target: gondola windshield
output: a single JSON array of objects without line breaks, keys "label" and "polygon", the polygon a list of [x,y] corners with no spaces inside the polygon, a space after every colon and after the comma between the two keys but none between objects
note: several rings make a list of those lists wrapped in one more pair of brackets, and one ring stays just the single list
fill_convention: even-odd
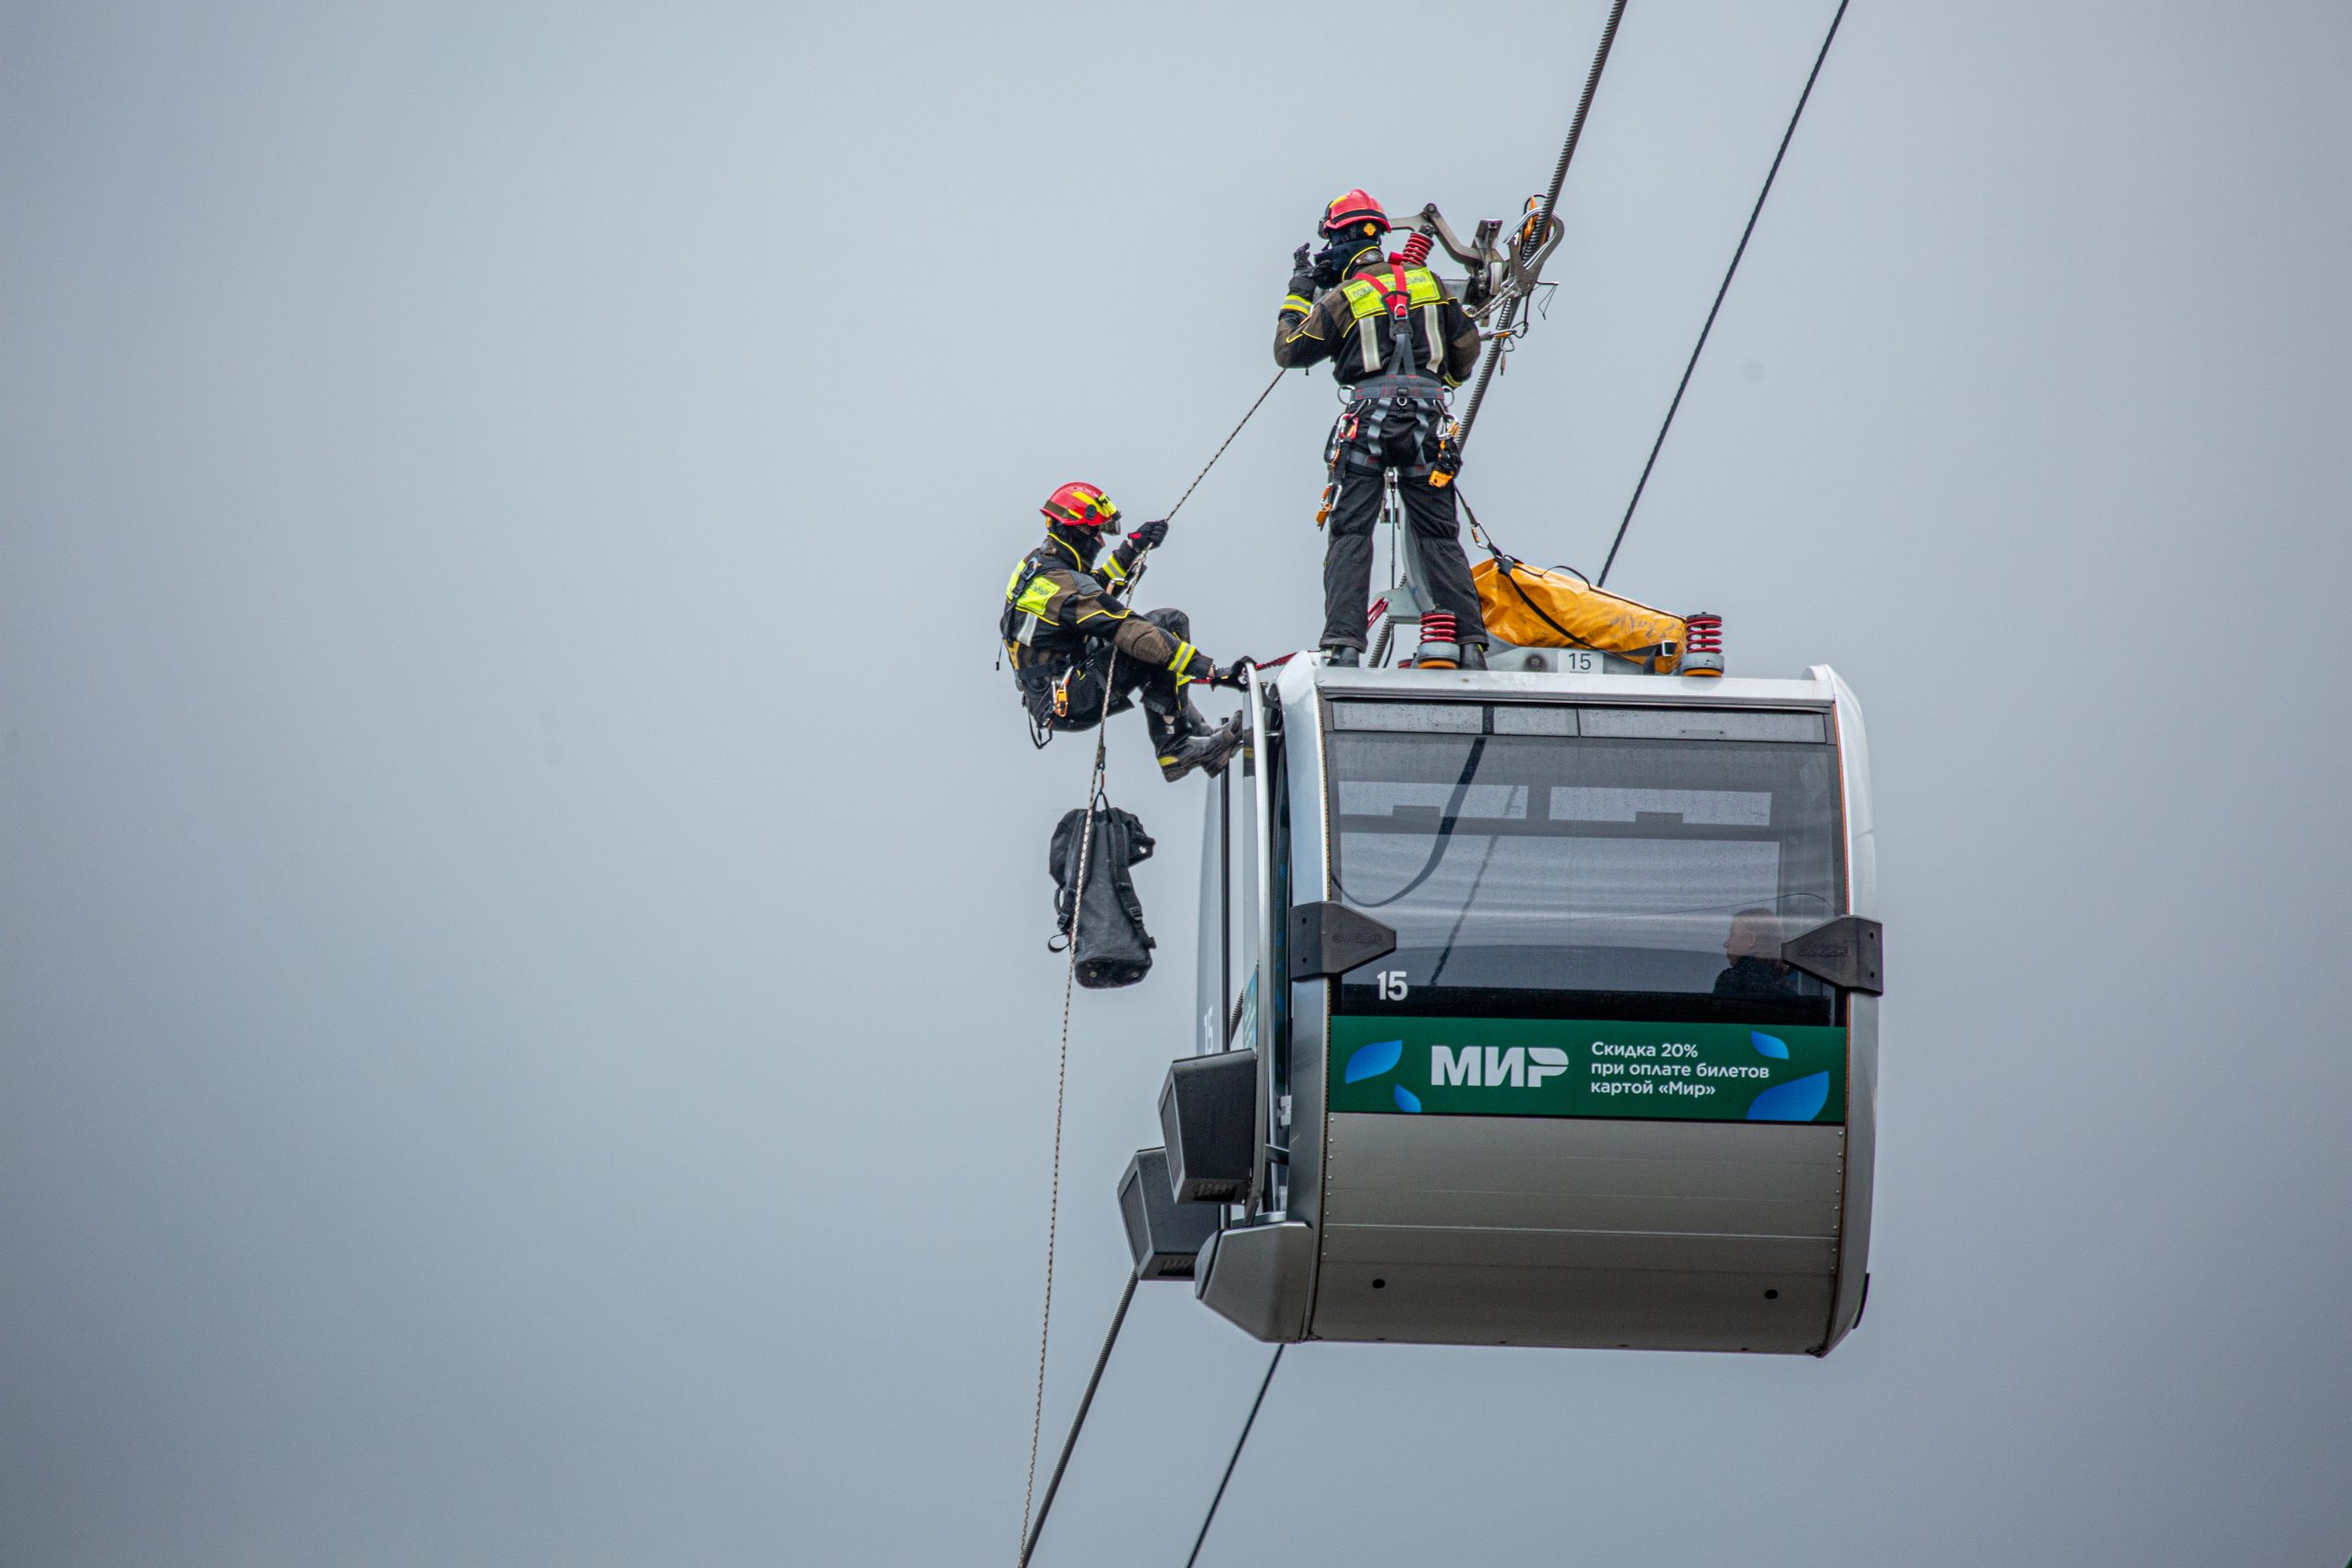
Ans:
[{"label": "gondola windshield", "polygon": [[1819,714],[1726,714],[1721,733],[1683,716],[1669,734],[1623,709],[1341,702],[1334,705],[1329,756],[1336,897],[1396,929],[1396,953],[1342,978],[1339,1012],[1472,1018],[1576,1018],[1831,1025],[1833,991],[1777,960],[1779,942],[1843,911],[1837,761]]}]

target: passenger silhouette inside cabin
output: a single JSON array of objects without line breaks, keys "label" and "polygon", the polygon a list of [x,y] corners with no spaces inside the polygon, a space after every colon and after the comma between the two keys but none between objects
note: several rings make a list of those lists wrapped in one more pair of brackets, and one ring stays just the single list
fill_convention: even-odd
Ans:
[{"label": "passenger silhouette inside cabin", "polygon": [[1780,917],[1770,908],[1757,908],[1740,911],[1733,917],[1724,949],[1730,964],[1717,977],[1712,990],[1718,997],[1758,998],[1793,998],[1798,994],[1791,966],[1779,957],[1782,940]]}]

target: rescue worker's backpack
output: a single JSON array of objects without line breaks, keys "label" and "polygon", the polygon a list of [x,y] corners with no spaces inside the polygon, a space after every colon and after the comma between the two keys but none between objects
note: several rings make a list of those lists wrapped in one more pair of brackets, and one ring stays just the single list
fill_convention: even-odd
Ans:
[{"label": "rescue worker's backpack", "polygon": [[1083,898],[1073,898],[1085,809],[1074,808],[1064,815],[1053,834],[1048,867],[1057,884],[1057,944],[1048,943],[1057,952],[1070,941],[1076,905],[1076,983],[1092,989],[1134,985],[1148,973],[1156,942],[1145,929],[1141,906],[1128,869],[1150,855],[1156,844],[1134,814],[1103,804],[1095,810]]}]

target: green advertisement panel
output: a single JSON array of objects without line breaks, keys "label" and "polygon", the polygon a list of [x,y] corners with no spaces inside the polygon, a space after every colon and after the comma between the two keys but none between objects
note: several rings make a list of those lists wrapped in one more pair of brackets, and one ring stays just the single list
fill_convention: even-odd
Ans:
[{"label": "green advertisement panel", "polygon": [[1836,1027],[1550,1020],[1494,1020],[1340,1015],[1332,1021],[1329,1104],[1333,1111],[1781,1122],[1842,1123],[1845,1118],[1847,1032]]}]

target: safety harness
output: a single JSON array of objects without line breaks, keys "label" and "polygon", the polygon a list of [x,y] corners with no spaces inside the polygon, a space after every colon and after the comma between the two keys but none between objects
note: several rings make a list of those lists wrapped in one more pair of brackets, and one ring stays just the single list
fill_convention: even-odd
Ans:
[{"label": "safety harness", "polygon": [[[1090,728],[1096,719],[1087,717],[1100,704],[1087,690],[1089,681],[1107,685],[1116,649],[1061,626],[1047,615],[1058,586],[1043,574],[1047,567],[1062,564],[1052,540],[1024,556],[1009,581],[1000,624],[1001,640],[1012,664],[1022,700],[1030,716],[1033,744],[1042,749],[1057,730]],[[1181,688],[1195,678],[1183,672],[1197,654],[1193,644],[1181,638],[1169,666]],[[1120,587],[1127,586],[1130,579],[1113,550],[1101,555],[1096,569]],[[1088,598],[1104,593],[1104,584],[1090,571],[1077,570],[1073,592]],[[1117,714],[1133,705],[1128,697],[1113,694],[1105,711]]]},{"label": "safety harness", "polygon": [[[1456,430],[1450,419],[1446,388],[1434,367],[1442,357],[1442,290],[1433,272],[1392,255],[1386,277],[1373,269],[1356,274],[1340,286],[1355,321],[1363,368],[1374,373],[1352,384],[1350,399],[1326,438],[1327,487],[1316,517],[1318,527],[1328,520],[1347,471],[1375,472],[1394,467],[1404,479],[1426,479],[1435,487],[1446,486],[1461,467]],[[1430,364],[1416,363],[1412,327],[1416,311],[1421,318]],[[1390,327],[1391,345],[1387,369],[1381,370],[1377,327],[1385,317]]]},{"label": "safety harness", "polygon": [[[1001,637],[1014,671],[1023,705],[1030,717],[1032,743],[1042,749],[1057,729],[1067,727],[1071,712],[1073,680],[1081,676],[1087,666],[1077,649],[1069,648],[1057,625],[1046,615],[1057,586],[1042,573],[1057,560],[1050,542],[1023,556],[1009,581],[1000,625]],[[1041,637],[1050,639],[1042,647],[1037,646]]]}]

